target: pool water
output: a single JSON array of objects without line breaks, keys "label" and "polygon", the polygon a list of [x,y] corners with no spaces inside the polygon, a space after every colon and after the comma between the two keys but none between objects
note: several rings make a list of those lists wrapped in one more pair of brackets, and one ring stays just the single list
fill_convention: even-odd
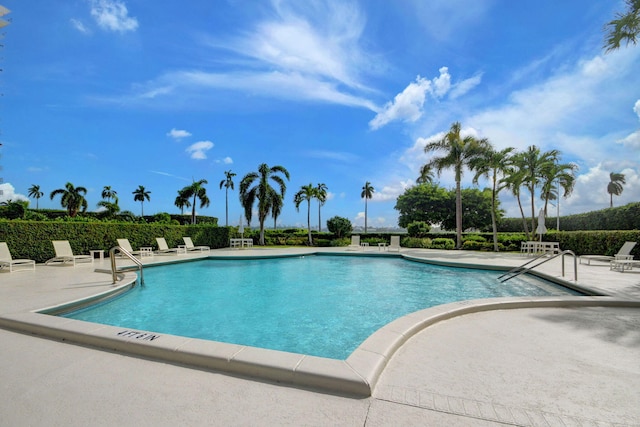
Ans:
[{"label": "pool water", "polygon": [[135,329],[279,350],[344,360],[369,336],[379,328],[399,317],[421,309],[461,300],[508,296],[541,296],[576,294],[550,283],[523,275],[502,284],[497,279],[501,272],[437,266],[395,258],[351,256],[311,256],[290,258],[239,260],[204,260],[149,268],[145,269],[145,283],[110,301],[64,315],[70,318]]}]

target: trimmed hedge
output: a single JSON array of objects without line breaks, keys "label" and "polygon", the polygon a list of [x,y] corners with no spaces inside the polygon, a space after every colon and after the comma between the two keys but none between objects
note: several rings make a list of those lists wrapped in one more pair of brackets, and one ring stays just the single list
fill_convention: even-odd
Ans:
[{"label": "trimmed hedge", "polygon": [[156,237],[164,237],[171,248],[184,243],[181,237],[186,236],[191,237],[195,245],[205,245],[214,248],[228,247],[230,235],[230,228],[207,225],[136,224],[126,223],[35,221],[26,221],[14,220],[10,221],[0,220],[0,241],[6,241],[14,258],[23,258],[32,259],[38,262],[43,262],[55,256],[51,240],[68,240],[75,254],[87,254],[91,250],[102,249],[106,252],[117,244],[117,238],[128,238],[134,250],[144,245],[157,248]]}]

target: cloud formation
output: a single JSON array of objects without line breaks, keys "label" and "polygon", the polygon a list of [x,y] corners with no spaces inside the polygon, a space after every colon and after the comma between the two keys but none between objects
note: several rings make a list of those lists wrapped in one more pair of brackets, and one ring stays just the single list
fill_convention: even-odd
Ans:
[{"label": "cloud formation", "polygon": [[123,33],[129,31],[135,31],[138,27],[138,23],[137,18],[129,17],[127,8],[123,1],[116,0],[91,0],[91,15],[96,21],[99,27],[105,30]]},{"label": "cloud formation", "polygon": [[178,141],[184,138],[189,137],[193,134],[185,130],[179,130],[174,128],[166,134],[166,135]]},{"label": "cloud formation", "polygon": [[213,148],[214,144],[210,141],[199,141],[187,147],[185,151],[190,154],[190,158],[198,160],[202,160],[207,158],[206,152]]}]

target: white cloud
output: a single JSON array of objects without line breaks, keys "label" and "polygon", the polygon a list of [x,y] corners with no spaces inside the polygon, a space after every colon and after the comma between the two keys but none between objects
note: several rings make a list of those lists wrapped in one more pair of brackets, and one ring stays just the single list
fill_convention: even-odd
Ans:
[{"label": "white cloud", "polygon": [[178,141],[182,139],[183,138],[189,137],[193,134],[185,130],[179,130],[174,128],[166,134],[168,136]]},{"label": "white cloud", "polygon": [[638,100],[637,100],[634,106],[634,111],[638,116],[640,120],[640,99]]},{"label": "white cloud", "polygon": [[96,21],[99,27],[106,30],[119,32],[123,33],[127,31],[135,31],[138,27],[138,22],[136,18],[129,17],[127,8],[124,2],[116,0],[91,0],[91,14]]},{"label": "white cloud", "polygon": [[15,192],[15,189],[13,185],[9,183],[2,183],[0,186],[0,199],[0,203],[4,202],[13,201],[13,202],[20,201],[29,201],[28,197],[24,195]]},{"label": "white cloud", "polygon": [[449,95],[449,99],[455,99],[467,93],[482,82],[482,75],[480,72],[479,74],[455,84]]},{"label": "white cloud", "polygon": [[206,153],[208,151],[214,147],[214,144],[210,141],[199,141],[187,147],[185,151],[190,154],[191,159],[201,160],[207,158]]},{"label": "white cloud", "polygon": [[447,66],[439,69],[440,75],[432,80],[417,76],[415,82],[411,82],[403,91],[395,96],[394,100],[387,103],[383,108],[369,123],[370,128],[374,130],[378,129],[393,121],[400,120],[407,122],[414,122],[421,118],[424,112],[423,107],[428,94],[437,99],[445,95],[450,89],[450,77]]},{"label": "white cloud", "polygon": [[76,19],[71,18],[70,21],[73,27],[80,32],[84,34],[90,34],[91,32],[84,24],[84,23]]},{"label": "white cloud", "polygon": [[226,164],[232,164],[233,162],[232,158],[230,157],[226,157],[223,159],[223,163]]}]

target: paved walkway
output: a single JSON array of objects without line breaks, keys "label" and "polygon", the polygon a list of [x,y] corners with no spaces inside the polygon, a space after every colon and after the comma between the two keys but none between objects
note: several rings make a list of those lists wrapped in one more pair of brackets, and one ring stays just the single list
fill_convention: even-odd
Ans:
[{"label": "paved walkway", "polygon": [[[436,324],[415,335],[394,355],[382,374],[371,398],[355,399],[244,379],[70,344],[0,329],[0,426],[63,426],[110,425],[160,426],[191,425],[326,425],[367,426],[405,425],[482,426],[513,425],[536,426],[595,426],[640,425],[640,312],[638,308],[588,307],[580,308],[537,308],[502,310],[469,314]],[[74,268],[38,266],[36,272],[0,273],[0,315],[35,309],[82,297],[110,287],[110,281],[87,265]],[[640,299],[640,271],[612,272],[604,265],[578,265],[579,283],[611,295]],[[517,265],[523,260],[512,254],[402,250],[406,253],[442,262],[459,261],[474,264]],[[540,268],[547,274],[560,277],[561,265],[553,261]],[[213,254],[235,255],[239,251],[219,250]],[[265,250],[256,249],[242,254],[261,253]],[[572,264],[565,274],[572,275]]]}]

